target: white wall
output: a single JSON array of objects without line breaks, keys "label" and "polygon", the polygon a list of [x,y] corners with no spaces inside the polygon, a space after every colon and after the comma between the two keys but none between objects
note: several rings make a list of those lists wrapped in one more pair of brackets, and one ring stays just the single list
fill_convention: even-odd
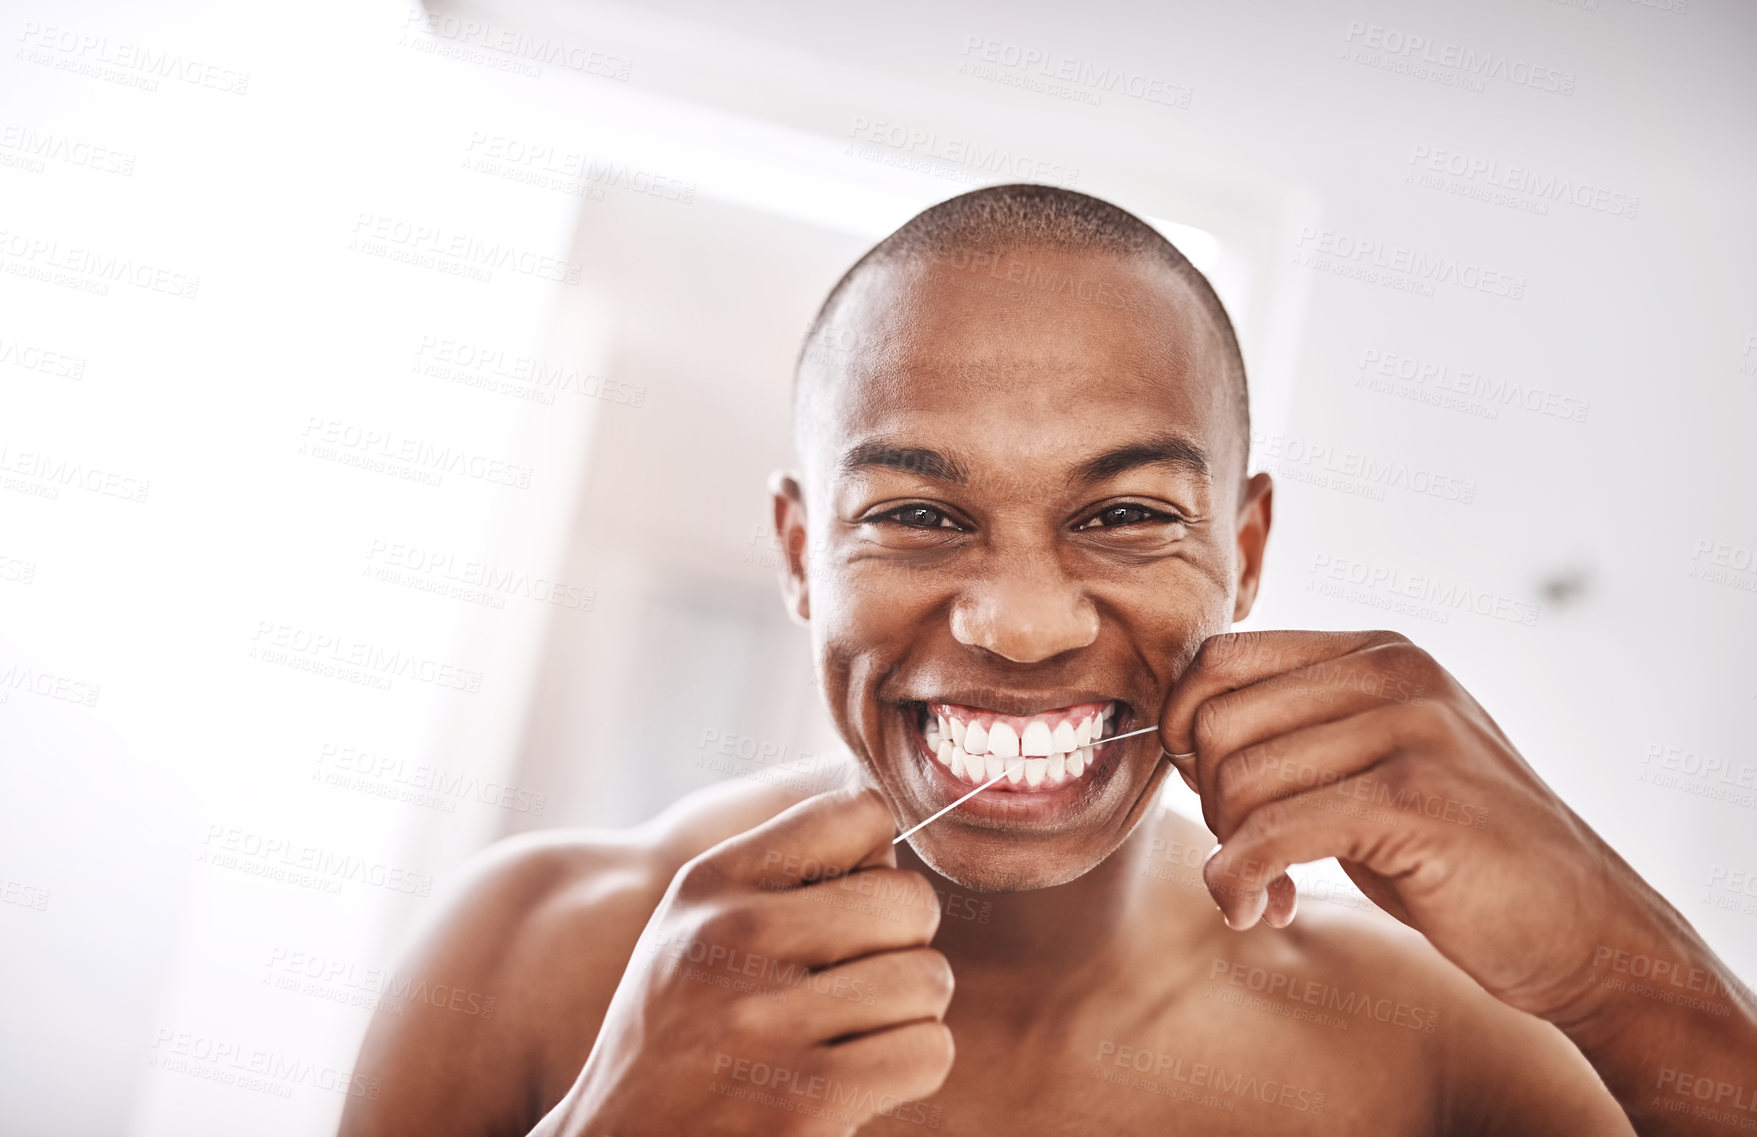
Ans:
[{"label": "white wall", "polygon": [[[453,865],[495,833],[502,808],[485,786],[505,783],[549,606],[522,579],[551,577],[594,428],[596,400],[564,392],[550,405],[469,384],[484,368],[430,371],[450,339],[591,371],[605,342],[586,285],[551,283],[547,259],[565,258],[577,201],[461,168],[473,133],[543,118],[537,89],[402,45],[404,9],[339,5],[238,13],[189,5],[150,16],[124,7],[46,5],[8,10],[4,198],[0,328],[8,353],[3,372],[0,606],[0,869],[7,895],[36,902],[0,904],[0,981],[6,992],[0,1063],[0,1130],[10,1133],[294,1133],[332,1128],[366,1011],[354,1007],[393,930],[431,908]],[[464,598],[444,592],[477,561],[520,576]],[[495,244],[517,253],[482,280],[449,272]],[[441,786],[403,802],[426,768],[443,771]],[[321,959],[322,984],[303,988],[305,960]]]},{"label": "white wall", "polygon": [[[1239,319],[1253,380],[1259,464],[1282,475],[1267,583],[1251,626],[1399,627],[1433,650],[1491,710],[1541,772],[1748,976],[1757,973],[1757,902],[1725,886],[1757,865],[1747,834],[1757,805],[1753,463],[1743,437],[1757,408],[1757,299],[1751,273],[1756,13],[1732,0],[1552,2],[1100,5],[502,4],[440,9],[431,28],[399,3],[237,9],[186,2],[148,13],[84,1],[6,5],[0,24],[19,39],[0,80],[0,786],[0,1129],[33,1133],[321,1133],[334,1119],[372,986],[432,903],[397,886],[442,893],[464,857],[497,834],[553,824],[625,824],[717,775],[703,738],[734,737],[788,759],[829,751],[799,632],[775,603],[762,476],[788,461],[787,382],[798,339],[825,289],[866,244],[928,203],[1000,175],[956,156],[993,149],[1170,225],[1208,259]],[[433,454],[441,448],[531,471],[523,490],[454,471],[434,487],[309,454],[331,421]],[[1521,299],[1403,276],[1377,283],[1317,249],[1365,245],[1518,280]],[[1375,27],[1572,81],[1567,95],[1368,52]],[[1388,611],[1389,588],[1330,580],[1327,569],[1467,588],[1534,624],[1457,611]],[[292,667],[351,652],[380,667],[449,665],[482,678],[474,695],[404,674],[383,691]],[[998,60],[1029,52],[1125,76],[1119,90],[1041,90],[1029,70],[982,62],[991,41]],[[456,239],[521,255],[481,283],[432,245]],[[1582,421],[1439,388],[1514,383]],[[1542,196],[1558,178],[1636,205],[1629,217]],[[1541,188],[1496,199],[1470,161],[1527,169]],[[439,232],[431,241],[349,247],[381,217]],[[115,257],[161,269],[185,297],[104,277]],[[1407,471],[1388,489],[1321,470],[1367,460]],[[1463,154],[1465,175],[1423,185],[1418,155]],[[132,44],[172,55],[196,83],[152,76]],[[1362,361],[1398,356],[1431,369],[1427,380],[1378,375]],[[263,658],[282,627],[334,645]],[[488,564],[489,595],[436,592]],[[439,340],[503,353],[474,367]],[[578,268],[577,284],[540,279],[551,261]],[[493,44],[556,49],[534,64]],[[559,387],[518,377],[532,358]]]}]

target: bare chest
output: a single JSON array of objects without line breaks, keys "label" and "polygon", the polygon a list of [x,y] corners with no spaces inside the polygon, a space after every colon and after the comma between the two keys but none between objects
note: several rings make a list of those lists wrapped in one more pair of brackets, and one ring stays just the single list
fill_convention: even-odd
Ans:
[{"label": "bare chest", "polygon": [[1252,1023],[1221,1012],[1196,1023],[1188,1017],[1148,1024],[1127,1016],[1112,1021],[1072,1023],[1055,1039],[988,1036],[956,1030],[959,1056],[942,1090],[923,1102],[898,1103],[859,1131],[862,1135],[939,1133],[1017,1137],[1032,1133],[1123,1137],[1187,1133],[1210,1135],[1431,1134],[1430,1083],[1404,1040],[1378,1030],[1347,1031],[1297,1022]]}]

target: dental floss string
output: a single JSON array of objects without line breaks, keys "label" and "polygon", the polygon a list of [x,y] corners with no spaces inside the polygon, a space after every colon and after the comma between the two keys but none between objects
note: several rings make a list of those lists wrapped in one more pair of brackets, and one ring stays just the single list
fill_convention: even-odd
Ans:
[{"label": "dental floss string", "polygon": [[[1022,770],[1024,759],[1020,757],[1018,766],[1005,769],[1002,772],[903,833],[894,839],[892,844],[896,845],[927,825],[999,781],[1007,777],[1015,770]],[[1101,740],[1105,744],[1159,730],[1157,724]]]}]

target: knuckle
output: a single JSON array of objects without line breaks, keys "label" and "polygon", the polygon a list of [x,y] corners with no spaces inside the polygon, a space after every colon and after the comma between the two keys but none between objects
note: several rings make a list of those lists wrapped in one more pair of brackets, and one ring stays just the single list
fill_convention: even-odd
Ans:
[{"label": "knuckle", "polygon": [[689,900],[698,900],[719,892],[724,886],[728,878],[726,867],[711,849],[694,857],[682,865],[673,876],[674,887],[680,899]]},{"label": "knuckle", "polygon": [[1254,756],[1241,755],[1229,756],[1216,767],[1214,777],[1214,788],[1220,804],[1224,806],[1227,802],[1237,797],[1242,786],[1254,780],[1254,772],[1251,768]]},{"label": "knuckle", "polygon": [[1430,678],[1437,669],[1437,664],[1427,652],[1402,636],[1397,636],[1395,640],[1385,642],[1375,647],[1374,651],[1379,657],[1380,665],[1401,678],[1417,681]]},{"label": "knuckle", "polygon": [[[1252,812],[1240,826],[1241,833],[1248,831],[1249,841],[1254,844],[1269,844],[1277,840],[1288,828],[1294,819],[1294,812],[1285,798],[1264,803]],[[1233,840],[1237,841],[1240,835],[1235,833]]]},{"label": "knuckle", "polygon": [[919,872],[911,870],[895,870],[899,875],[899,893],[904,910],[913,915],[919,925],[919,934],[929,941],[938,928],[942,916],[937,896],[930,882]]},{"label": "knuckle", "polygon": [[933,998],[943,1004],[948,1003],[955,989],[955,977],[949,961],[942,952],[931,948],[922,948],[913,953],[911,967],[916,979]]},{"label": "knuckle", "polygon": [[931,908],[937,912],[937,904],[932,886],[923,873],[915,870],[894,870],[897,874],[901,889],[905,892],[904,899],[913,907]]},{"label": "knuckle", "polygon": [[1204,669],[1223,671],[1229,663],[1239,655],[1251,633],[1235,632],[1225,632],[1209,636],[1199,647],[1195,662]]},{"label": "knuckle", "polygon": [[1193,738],[1199,750],[1205,754],[1214,747],[1222,738],[1227,717],[1226,709],[1221,699],[1209,699],[1197,708],[1193,722]]},{"label": "knuckle", "polygon": [[772,1012],[766,1000],[745,996],[733,1000],[722,1012],[722,1028],[725,1040],[735,1045],[745,1046],[765,1040],[773,1032]]},{"label": "knuckle", "polygon": [[1283,752],[1291,748],[1282,735],[1258,743],[1241,752],[1239,760],[1243,768],[1237,777],[1247,777],[1254,783],[1283,788],[1295,785],[1304,786],[1318,781],[1319,772],[1311,761],[1299,759]]},{"label": "knuckle", "polygon": [[881,791],[874,786],[864,786],[853,792],[852,808],[858,811],[862,815],[862,820],[872,824],[891,821],[889,808]]},{"label": "knuckle", "polygon": [[1384,764],[1382,777],[1393,800],[1416,804],[1417,809],[1427,796],[1439,797],[1444,791],[1445,783],[1432,768],[1416,769],[1407,761],[1393,761]]},{"label": "knuckle", "polygon": [[763,913],[745,904],[725,904],[714,907],[700,918],[696,927],[697,938],[709,946],[729,947],[735,945],[749,945],[760,941],[768,919]]},{"label": "knuckle", "polygon": [[1402,728],[1400,732],[1404,743],[1430,741],[1448,736],[1457,725],[1453,710],[1442,700],[1423,700],[1400,707]]},{"label": "knuckle", "polygon": [[933,1067],[943,1075],[949,1072],[955,1057],[955,1042],[951,1030],[942,1023],[935,1023],[929,1032],[930,1060]]},{"label": "knuckle", "polygon": [[932,1079],[935,1089],[949,1072],[955,1057],[955,1043],[951,1031],[943,1022],[924,1023],[916,1033],[917,1037],[912,1057],[916,1066],[928,1077]]}]

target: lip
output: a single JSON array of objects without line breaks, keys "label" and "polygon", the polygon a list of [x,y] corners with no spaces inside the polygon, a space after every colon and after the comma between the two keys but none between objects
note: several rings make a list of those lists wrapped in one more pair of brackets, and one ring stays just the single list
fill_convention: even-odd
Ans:
[{"label": "lip", "polygon": [[[1107,741],[1094,747],[1092,763],[1085,774],[1056,787],[1029,789],[1011,786],[1007,779],[982,791],[959,806],[956,812],[987,823],[1037,828],[1071,820],[1098,800],[1119,771],[1125,746]],[[931,701],[957,704],[1004,714],[1032,715],[1092,702],[1109,702],[1118,706],[1112,734],[1125,733],[1134,726],[1135,712],[1129,702],[1105,694],[1082,691],[1008,700],[996,698],[993,693],[950,692],[935,695]],[[918,774],[937,810],[969,794],[976,787],[951,775],[928,748],[917,709],[920,702],[910,701],[897,707],[904,720]]]},{"label": "lip", "polygon": [[1065,688],[1031,693],[1006,693],[991,689],[967,688],[942,690],[916,696],[905,695],[895,700],[907,713],[911,705],[941,703],[962,706],[1009,716],[1031,716],[1093,702],[1118,704],[1120,711],[1133,716],[1133,704],[1114,693],[1092,689]]}]

